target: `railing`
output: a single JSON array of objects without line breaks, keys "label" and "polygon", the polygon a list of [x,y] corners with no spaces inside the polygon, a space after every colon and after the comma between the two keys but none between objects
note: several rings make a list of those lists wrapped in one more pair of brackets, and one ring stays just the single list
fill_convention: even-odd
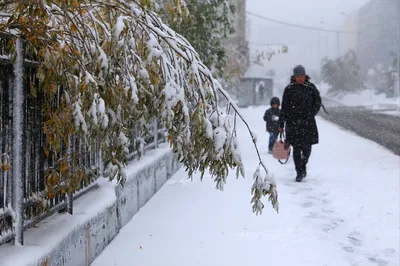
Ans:
[{"label": "railing", "polygon": [[[14,101],[14,89],[13,85],[15,80],[14,71],[15,66],[10,57],[10,36],[0,33],[0,245],[16,239],[18,243],[23,243],[23,231],[33,226],[39,222],[57,212],[67,212],[71,214],[74,200],[97,186],[97,179],[100,174],[100,165],[101,161],[98,142],[96,140],[89,144],[85,144],[79,137],[71,137],[71,152],[78,155],[79,164],[86,170],[86,178],[80,183],[80,189],[73,194],[58,192],[51,199],[47,197],[45,190],[46,186],[46,172],[52,169],[55,163],[53,155],[48,156],[44,154],[43,145],[45,141],[43,130],[44,117],[42,112],[43,96],[40,92],[31,93],[31,85],[38,87],[38,80],[36,76],[36,69],[39,63],[35,61],[32,55],[26,55],[23,62],[24,78],[22,89],[22,108],[16,112],[17,108]],[[159,129],[157,121],[150,125],[152,134],[140,136],[133,131],[129,160],[144,154],[146,150],[157,147],[159,143],[165,141],[164,130]],[[13,151],[15,144],[14,139],[16,135],[15,128],[15,113],[20,113],[22,138],[20,168],[18,173],[21,183],[12,175],[17,171],[13,171],[15,155]],[[58,103],[56,95],[53,108],[57,108]],[[16,218],[22,216],[22,221]],[[18,204],[22,202],[22,207]],[[21,230],[17,229],[20,225]]]},{"label": "railing", "polygon": [[144,156],[147,150],[154,149],[158,148],[159,144],[166,142],[165,128],[159,128],[159,124],[157,120],[154,120],[148,127],[147,132],[150,133],[144,136],[139,132],[133,132],[133,136],[132,139],[135,139],[131,143],[129,149],[130,155],[129,153],[128,159],[130,160]]}]

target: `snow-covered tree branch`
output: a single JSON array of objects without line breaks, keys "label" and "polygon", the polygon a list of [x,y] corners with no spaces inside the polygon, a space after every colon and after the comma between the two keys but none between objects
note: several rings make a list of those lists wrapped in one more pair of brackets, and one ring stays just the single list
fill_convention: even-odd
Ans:
[{"label": "snow-covered tree branch", "polygon": [[[82,179],[84,171],[76,158],[69,158],[70,154],[60,151],[70,144],[71,136],[78,136],[90,144],[96,137],[100,139],[103,160],[106,166],[105,175],[111,179],[117,178],[122,184],[124,180],[124,167],[127,163],[129,136],[138,125],[143,132],[147,130],[146,124],[156,117],[162,121],[168,132],[168,141],[191,177],[198,170],[204,175],[208,170],[218,189],[223,189],[230,168],[237,168],[238,173],[245,174],[236,137],[236,117],[244,121],[238,108],[200,59],[197,53],[186,39],[177,34],[161,21],[157,14],[146,9],[139,1],[117,0],[88,0],[84,1],[68,0],[15,1],[15,5],[0,8],[3,16],[8,18],[0,24],[0,30],[24,38],[28,44],[29,53],[34,54],[41,63],[36,74],[40,80],[40,89],[45,97],[43,108],[46,119],[44,126],[46,139],[45,153],[55,155],[57,163],[49,186],[59,187],[62,175],[64,184],[68,184],[67,191],[76,190],[75,183]],[[274,208],[278,209],[276,186],[259,155],[260,165],[254,174],[253,199],[253,210],[258,214],[262,209],[261,197],[267,195]],[[219,106],[219,93],[229,102],[229,109]],[[57,108],[51,107],[55,97],[60,99]],[[250,136],[256,146],[256,139],[249,128]]]}]

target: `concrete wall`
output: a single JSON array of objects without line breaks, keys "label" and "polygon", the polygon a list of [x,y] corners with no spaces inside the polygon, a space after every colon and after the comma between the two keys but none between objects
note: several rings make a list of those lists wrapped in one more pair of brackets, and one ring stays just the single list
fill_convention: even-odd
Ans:
[{"label": "concrete wall", "polygon": [[47,219],[38,225],[38,229],[31,229],[27,231],[26,243],[23,247],[7,246],[0,247],[0,266],[17,265],[48,266],[87,266],[100,254],[119,232],[119,231],[164,184],[181,166],[169,148],[161,150],[146,160],[146,156],[140,161],[133,163],[127,171],[127,180],[123,187],[111,184],[105,180],[99,187],[80,198],[74,203],[74,215],[62,214],[57,214]]}]

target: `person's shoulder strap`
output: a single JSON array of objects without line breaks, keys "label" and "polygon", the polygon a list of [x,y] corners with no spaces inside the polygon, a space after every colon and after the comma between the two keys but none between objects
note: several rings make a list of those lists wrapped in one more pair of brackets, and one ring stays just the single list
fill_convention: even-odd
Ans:
[{"label": "person's shoulder strap", "polygon": [[323,103],[322,104],[322,99],[321,102],[321,106],[324,112],[329,115],[329,113],[326,109]]}]

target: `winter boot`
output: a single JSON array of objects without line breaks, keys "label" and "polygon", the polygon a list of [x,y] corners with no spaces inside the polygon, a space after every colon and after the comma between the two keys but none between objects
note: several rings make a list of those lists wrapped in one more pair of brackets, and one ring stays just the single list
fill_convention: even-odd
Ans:
[{"label": "winter boot", "polygon": [[295,180],[297,182],[301,182],[303,179],[303,174],[298,174]]},{"label": "winter boot", "polygon": [[303,173],[302,169],[297,169],[299,170],[295,169],[297,170],[297,175],[295,180],[297,181],[295,182],[301,182],[304,177],[304,171]]},{"label": "winter boot", "polygon": [[302,156],[302,162],[301,166],[302,164],[301,168],[302,167],[301,171],[303,178],[307,176],[307,166],[308,160]]},{"label": "winter boot", "polygon": [[302,176],[304,179],[307,175],[306,164],[303,164],[302,175]]}]

